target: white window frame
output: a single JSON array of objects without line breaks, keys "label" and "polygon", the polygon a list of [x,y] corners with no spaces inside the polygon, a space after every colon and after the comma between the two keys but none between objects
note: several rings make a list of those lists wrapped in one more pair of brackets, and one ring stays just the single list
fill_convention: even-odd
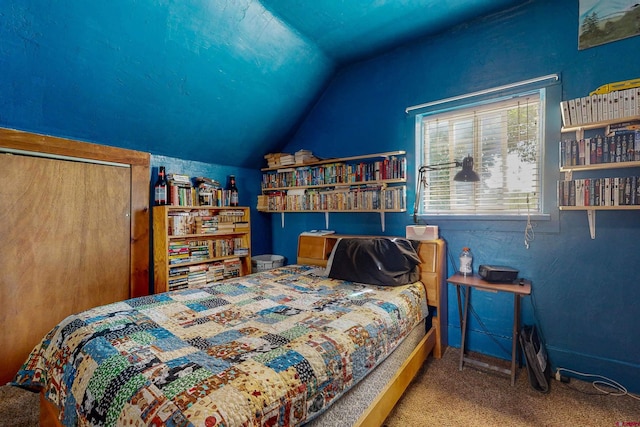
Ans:
[{"label": "white window frame", "polygon": [[[416,114],[415,125],[416,157],[417,161],[416,170],[421,166],[460,161],[469,154],[475,159],[475,171],[481,176],[481,181],[477,183],[454,182],[453,178],[459,169],[444,169],[427,172],[426,180],[427,188],[422,188],[422,199],[418,204],[418,215],[425,216],[436,215],[440,216],[489,217],[493,216],[525,218],[531,215],[543,215],[543,200],[544,192],[543,173],[545,138],[545,89],[543,87],[499,97],[485,98],[480,101],[462,103],[440,106],[446,108]],[[489,111],[507,105],[531,107],[531,103],[537,103],[538,116],[536,126],[524,126],[527,132],[525,139],[530,138],[529,132],[535,131],[537,140],[536,161],[531,171],[535,174],[534,187],[518,200],[507,198],[512,202],[510,207],[505,208],[502,193],[495,189],[491,191],[488,187],[488,182],[482,182],[498,172],[495,167],[491,172],[483,159],[479,133],[479,118]],[[430,156],[428,149],[429,140],[425,140],[424,123],[434,124],[439,120],[445,121],[460,120],[461,115],[473,119],[473,136],[465,141],[461,139],[455,140],[448,153]],[[502,128],[504,135],[499,138],[502,152],[496,158],[503,163],[504,169],[500,170],[503,190],[510,184],[506,182],[509,167],[504,164],[507,160],[507,148],[506,128]],[[453,132],[453,126],[447,125],[449,132]],[[439,145],[441,150],[447,146]]]}]

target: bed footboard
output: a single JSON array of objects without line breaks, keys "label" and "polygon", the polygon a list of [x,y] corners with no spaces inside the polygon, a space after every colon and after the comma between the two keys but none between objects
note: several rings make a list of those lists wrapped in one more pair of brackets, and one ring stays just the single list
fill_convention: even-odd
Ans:
[{"label": "bed footboard", "polygon": [[44,395],[44,391],[40,391],[40,408],[39,427],[63,427],[58,418],[59,411],[57,407],[48,400],[46,398]]}]

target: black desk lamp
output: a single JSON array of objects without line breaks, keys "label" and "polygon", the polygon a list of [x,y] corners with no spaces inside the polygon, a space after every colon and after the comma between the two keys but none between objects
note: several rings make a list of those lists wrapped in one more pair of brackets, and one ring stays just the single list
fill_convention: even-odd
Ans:
[{"label": "black desk lamp", "polygon": [[474,162],[472,157],[469,155],[462,160],[462,162],[456,161],[442,163],[431,165],[424,165],[419,168],[418,173],[419,173],[418,180],[416,187],[416,196],[414,204],[414,214],[413,212],[414,223],[417,223],[417,216],[419,204],[422,196],[423,188],[427,186],[426,176],[426,172],[429,171],[449,169],[457,168],[462,166],[462,170],[455,174],[453,181],[464,182],[476,182],[480,180],[479,176],[473,169]]}]

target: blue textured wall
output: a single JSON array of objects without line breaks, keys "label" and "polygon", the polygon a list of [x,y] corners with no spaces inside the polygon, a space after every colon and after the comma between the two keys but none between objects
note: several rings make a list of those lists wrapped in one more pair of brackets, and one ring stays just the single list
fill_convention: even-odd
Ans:
[{"label": "blue textured wall", "polygon": [[[577,51],[578,3],[548,0],[532,2],[504,13],[461,26],[440,35],[396,50],[382,57],[355,65],[339,74],[285,150],[292,152],[300,148],[310,149],[320,156],[344,156],[402,149],[409,151],[410,176],[415,172],[413,130],[405,113],[405,107],[554,73],[561,73],[563,100],[583,96],[604,83],[634,78],[640,76],[640,62],[630,56],[640,48],[640,36],[581,51]],[[537,229],[529,250],[524,247],[524,221],[463,222],[434,220],[455,258],[462,246],[470,246],[475,254],[474,264],[500,264],[513,266],[533,282],[533,295],[523,302],[523,321],[540,324],[552,365],[611,377],[633,390],[640,391],[640,371],[637,304],[640,298],[637,276],[637,243],[640,239],[640,211],[599,212],[597,216],[597,239],[590,240],[586,212],[559,212],[553,203],[546,210],[553,215],[550,222],[533,224]],[[490,333],[485,332],[479,323],[472,320],[469,349],[505,358],[509,358],[513,299],[508,295],[476,292],[472,296],[472,304]],[[272,217],[274,251],[295,260],[295,238],[302,231],[325,226],[323,214],[286,214],[284,230],[280,226],[280,214]],[[340,233],[382,234],[378,214],[331,214],[329,227]],[[547,121],[549,135],[544,178],[553,187],[560,176],[557,164],[557,142],[560,137],[559,109]],[[458,346],[460,334],[454,289],[449,287],[449,336],[451,345]],[[409,214],[387,214],[385,235],[404,235],[405,227],[412,222]],[[413,181],[408,184],[409,202],[413,200]]]},{"label": "blue textured wall", "polygon": [[126,1],[86,1],[2,0],[0,7],[0,126],[217,164],[259,168],[263,163],[262,154],[279,148],[297,121],[303,117],[334,71],[334,63],[315,45],[267,11],[258,0]]}]

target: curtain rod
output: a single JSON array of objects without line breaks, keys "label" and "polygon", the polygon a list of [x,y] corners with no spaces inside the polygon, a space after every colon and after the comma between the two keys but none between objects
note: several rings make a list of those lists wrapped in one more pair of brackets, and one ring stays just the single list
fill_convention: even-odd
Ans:
[{"label": "curtain rod", "polygon": [[412,106],[406,108],[404,112],[408,113],[414,110],[445,103],[487,94],[513,88],[524,86],[530,84],[548,80],[559,81],[559,74],[551,74],[544,76],[535,78],[505,85],[479,91],[462,95],[452,97],[430,102]]}]

